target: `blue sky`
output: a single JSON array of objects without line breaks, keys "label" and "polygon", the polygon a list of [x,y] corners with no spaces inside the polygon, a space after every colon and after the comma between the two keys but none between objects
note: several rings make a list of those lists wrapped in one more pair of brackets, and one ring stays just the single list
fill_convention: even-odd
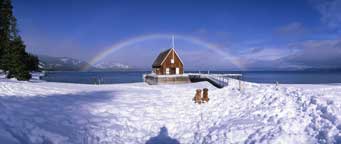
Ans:
[{"label": "blue sky", "polygon": [[[90,61],[100,53],[117,45],[135,38],[153,35],[176,35],[176,49],[181,56],[187,68],[192,69],[260,69],[330,67],[341,67],[341,0],[287,0],[277,1],[267,0],[249,1],[245,0],[235,1],[194,0],[151,1],[85,0],[13,0],[14,11],[18,20],[19,28],[29,51],[33,53],[54,56],[65,56]],[[161,36],[130,43],[97,62],[116,62],[138,67],[149,67],[157,54],[171,46],[170,37]],[[188,37],[201,42],[199,43],[192,42]]]}]

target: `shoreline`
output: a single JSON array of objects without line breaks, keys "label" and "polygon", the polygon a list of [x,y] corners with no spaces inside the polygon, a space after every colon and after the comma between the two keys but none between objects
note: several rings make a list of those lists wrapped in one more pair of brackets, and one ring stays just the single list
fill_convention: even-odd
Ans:
[{"label": "shoreline", "polygon": [[[341,75],[337,73],[323,74],[324,73],[318,74],[319,73],[313,74],[309,74],[300,73],[296,74],[274,73],[247,73],[243,75],[243,80],[246,81],[263,84],[274,84],[277,80],[281,84],[330,84],[341,83]],[[68,72],[56,72],[58,73],[47,74],[43,79],[50,81],[70,82],[77,83],[83,83],[92,84],[96,82],[96,80],[101,80],[101,83],[118,83],[127,81],[128,82],[143,82],[143,75],[148,72],[90,72],[92,73],[80,72],[81,73],[75,72],[70,73]]]},{"label": "shoreline", "polygon": [[[80,85],[92,85],[101,86],[120,85],[126,85],[133,84],[131,85],[138,84],[147,84],[144,82],[124,82],[120,83],[102,84],[91,84],[81,83],[63,82],[58,82],[48,81],[40,79],[40,77],[45,73],[39,72],[35,72],[33,73],[32,74],[32,78],[29,82],[35,83],[36,82],[54,83],[59,84],[64,84],[73,85],[71,84]],[[337,87],[341,86],[341,83],[279,83],[279,86],[282,87],[282,86],[287,87],[308,88],[320,88]],[[276,83],[259,83],[246,81],[240,80],[244,83],[256,84],[261,85],[267,85],[269,86],[276,85]],[[14,81],[18,81],[15,79],[7,79],[2,75],[0,75],[0,82],[4,82],[9,81],[9,82]],[[171,84],[163,84],[166,85],[173,85]]]}]

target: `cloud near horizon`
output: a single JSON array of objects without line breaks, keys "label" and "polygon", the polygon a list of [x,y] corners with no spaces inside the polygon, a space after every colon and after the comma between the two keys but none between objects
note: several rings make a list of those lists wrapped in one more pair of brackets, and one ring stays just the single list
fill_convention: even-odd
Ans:
[{"label": "cloud near horizon", "polygon": [[244,56],[249,58],[245,63],[249,68],[254,69],[259,69],[263,68],[266,69],[275,68],[282,69],[289,68],[293,69],[316,68],[341,68],[341,39],[337,39],[335,40],[309,40],[301,42],[294,43],[286,45],[285,48],[279,49],[264,48],[259,51],[249,53]]},{"label": "cloud near horizon", "polygon": [[297,52],[292,55],[289,56],[284,59],[290,63],[309,67],[322,68],[340,68],[341,66],[341,37],[340,39],[330,40],[311,40],[289,45],[292,48],[297,50]]}]

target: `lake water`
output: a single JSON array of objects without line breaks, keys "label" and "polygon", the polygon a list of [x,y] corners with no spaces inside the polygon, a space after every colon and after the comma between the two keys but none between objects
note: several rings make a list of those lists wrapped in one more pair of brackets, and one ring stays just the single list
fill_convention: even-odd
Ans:
[{"label": "lake water", "polygon": [[[234,72],[220,71],[218,72],[210,72],[213,73],[220,73],[218,74],[227,73],[239,73],[243,74],[243,80],[251,82],[264,83],[274,83],[277,81],[283,84],[312,84],[335,83],[341,83],[341,72]],[[142,75],[146,73],[151,73],[148,71],[132,71],[130,72],[47,72],[45,77],[42,77],[42,79],[47,81],[54,82],[80,83],[85,84],[92,84],[99,83],[104,84],[125,83],[142,82],[143,80]]]}]

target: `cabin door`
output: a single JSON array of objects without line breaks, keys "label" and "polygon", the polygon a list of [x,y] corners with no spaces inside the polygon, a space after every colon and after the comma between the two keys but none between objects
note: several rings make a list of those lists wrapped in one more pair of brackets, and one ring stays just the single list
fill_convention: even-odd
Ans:
[{"label": "cabin door", "polygon": [[176,70],[176,74],[180,74],[180,70],[177,66]]},{"label": "cabin door", "polygon": [[170,68],[166,68],[166,75],[169,75],[170,73]]}]

